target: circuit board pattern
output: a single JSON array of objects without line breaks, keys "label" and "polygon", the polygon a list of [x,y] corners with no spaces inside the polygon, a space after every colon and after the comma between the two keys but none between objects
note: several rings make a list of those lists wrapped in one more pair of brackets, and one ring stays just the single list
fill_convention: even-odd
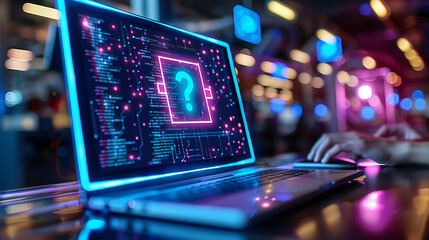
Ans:
[{"label": "circuit board pattern", "polygon": [[[99,168],[104,169],[113,169],[118,166],[141,167],[163,164],[175,164],[248,154],[247,143],[236,97],[226,50],[219,46],[192,36],[171,33],[155,28],[112,19],[107,20],[95,15],[78,15],[81,28],[81,43],[85,50],[84,64],[89,77],[88,82],[89,101],[93,133],[93,139],[98,142],[96,151],[99,158]],[[187,97],[180,94],[189,86],[178,80],[167,85],[165,79],[168,74],[178,77],[178,71],[183,71],[191,79],[200,78],[194,81],[195,91]],[[182,64],[176,68],[169,66],[167,70],[162,70],[162,62],[159,57],[171,59],[182,59],[197,64],[187,69],[186,65]],[[202,124],[187,124],[186,119],[197,119]],[[178,124],[179,118],[183,120],[185,124]],[[178,112],[184,116],[178,117]]]}]

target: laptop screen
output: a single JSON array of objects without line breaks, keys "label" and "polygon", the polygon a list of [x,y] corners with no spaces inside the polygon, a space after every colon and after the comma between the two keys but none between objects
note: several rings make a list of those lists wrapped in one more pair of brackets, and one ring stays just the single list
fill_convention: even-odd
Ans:
[{"label": "laptop screen", "polygon": [[[67,73],[71,112],[77,153],[84,148],[86,161],[77,161],[81,176],[83,171],[88,172],[89,182],[95,182],[167,174],[217,166],[249,159],[253,160],[253,152],[244,118],[233,69],[229,47],[225,43],[164,25],[95,3],[83,1],[66,1],[65,9],[61,9],[64,0],[58,2],[59,11],[66,10],[66,20],[62,18],[61,27],[67,22],[75,83],[70,81],[70,72]],[[76,106],[72,106],[74,102],[71,83],[75,85],[78,108],[80,118],[76,119]],[[80,119],[83,143],[78,142],[76,128]],[[62,34],[63,45],[67,45],[67,36]],[[66,68],[69,60],[65,55]]]}]

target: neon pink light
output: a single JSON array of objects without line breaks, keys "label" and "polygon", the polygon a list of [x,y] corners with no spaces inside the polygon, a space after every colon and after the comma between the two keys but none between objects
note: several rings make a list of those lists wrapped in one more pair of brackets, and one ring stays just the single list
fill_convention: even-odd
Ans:
[{"label": "neon pink light", "polygon": [[205,97],[208,99],[213,99],[213,95],[212,94],[211,89],[204,89]]},{"label": "neon pink light", "polygon": [[157,87],[159,95],[160,94],[166,94],[166,90],[165,85],[164,83],[157,83]]},{"label": "neon pink light", "polygon": [[[198,63],[186,61],[179,59],[170,58],[168,57],[158,56],[159,61],[160,65],[161,74],[163,82],[164,91],[161,91],[160,94],[165,94],[167,101],[168,108],[170,115],[170,119],[172,124],[194,124],[209,123],[213,123],[212,118],[209,105],[208,100],[209,99],[213,99],[213,96],[211,92],[211,89],[207,88],[205,88],[202,74],[200,64]],[[204,92],[204,97],[206,102],[207,110],[209,116],[209,120],[205,121],[204,120],[198,121],[175,121],[173,117],[175,115],[172,113],[169,96],[166,86],[166,82],[163,69],[162,62],[163,59],[180,63],[183,63],[193,65],[197,67],[199,75],[200,75],[201,85]],[[206,90],[209,90],[211,97],[206,96]],[[160,84],[158,84],[159,88]],[[158,91],[160,90],[158,87]]]}]

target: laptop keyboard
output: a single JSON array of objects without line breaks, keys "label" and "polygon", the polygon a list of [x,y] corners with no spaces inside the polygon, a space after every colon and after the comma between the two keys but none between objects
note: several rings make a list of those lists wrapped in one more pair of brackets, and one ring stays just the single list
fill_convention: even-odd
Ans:
[{"label": "laptop keyboard", "polygon": [[291,178],[312,172],[314,170],[293,170],[272,169],[241,176],[227,177],[212,181],[205,182],[187,187],[169,191],[159,195],[143,198],[146,200],[168,201],[183,202],[190,202],[216,195],[230,193],[249,189],[279,181]]}]

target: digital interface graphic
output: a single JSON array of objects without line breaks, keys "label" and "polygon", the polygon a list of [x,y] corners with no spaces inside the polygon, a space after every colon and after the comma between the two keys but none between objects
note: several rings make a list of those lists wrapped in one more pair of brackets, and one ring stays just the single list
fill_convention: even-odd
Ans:
[{"label": "digital interface graphic", "polygon": [[89,97],[88,102],[92,133],[92,139],[97,142],[95,151],[98,155],[98,168],[102,171],[159,165],[182,164],[187,162],[236,157],[243,159],[250,157],[245,130],[239,107],[226,48],[218,45],[175,30],[166,31],[167,27],[159,29],[143,21],[140,25],[119,19],[108,18],[92,14],[77,14],[80,35],[79,44],[85,51],[81,58],[85,79],[85,87]]}]

